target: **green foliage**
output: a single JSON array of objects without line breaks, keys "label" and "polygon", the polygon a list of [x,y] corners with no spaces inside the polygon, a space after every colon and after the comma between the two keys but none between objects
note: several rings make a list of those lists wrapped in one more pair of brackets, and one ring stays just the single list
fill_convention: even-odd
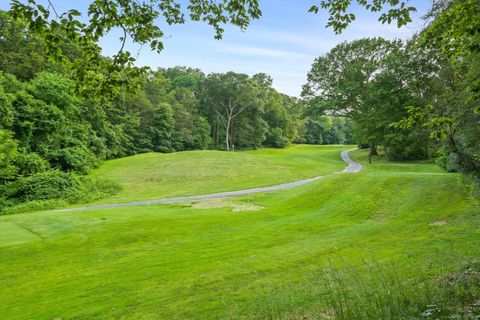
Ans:
[{"label": "green foliage", "polygon": [[8,185],[7,198],[11,198],[19,202],[24,202],[36,200],[41,200],[62,199],[66,198],[79,189],[81,183],[77,175],[70,173],[62,172],[58,170],[51,170],[26,177],[22,177]]},{"label": "green foliage", "polygon": [[12,213],[48,209],[50,209],[67,204],[71,204],[94,201],[109,196],[113,195],[121,190],[120,185],[116,182],[104,179],[93,179],[76,175],[77,174],[55,170],[50,170],[44,172],[38,173],[25,177],[21,177],[15,181],[2,185],[0,191],[0,198],[3,203],[0,213],[8,214]]},{"label": "green foliage", "polygon": [[49,169],[50,165],[47,160],[46,160],[36,153],[32,152],[31,153],[23,152],[19,152],[15,164],[18,169],[18,174],[22,176],[28,176],[46,171]]},{"label": "green foliage", "polygon": [[22,21],[14,21],[5,11],[0,11],[0,33],[3,37],[0,37],[0,71],[14,75],[18,79],[25,81],[33,79],[37,73],[41,72],[47,65],[47,58],[43,42],[31,35],[27,29],[27,24]]},{"label": "green foliage", "polygon": [[443,169],[449,172],[458,172],[460,171],[458,154],[452,153],[446,153],[442,152],[441,154],[437,156],[436,161],[437,164]]},{"label": "green foliage", "polygon": [[161,104],[153,110],[152,115],[152,120],[153,122],[150,128],[149,133],[152,138],[153,151],[163,152],[167,152],[171,151],[171,136],[173,128],[173,114],[171,107],[167,104]]},{"label": "green foliage", "polygon": [[472,52],[480,52],[480,22],[478,19],[478,13],[480,10],[480,3],[475,0],[449,1],[444,0],[438,2],[436,7],[429,14],[433,19],[429,26],[422,32],[420,39],[420,44],[426,46],[434,46],[440,49],[442,53],[451,58],[460,60]]},{"label": "green foliage", "polygon": [[210,136],[211,129],[210,125],[205,117],[200,116],[195,119],[195,127],[193,131],[193,142],[192,149],[198,149],[203,150],[208,148],[211,144],[212,140]]},{"label": "green foliage", "polygon": [[117,182],[113,180],[105,179],[84,177],[80,177],[81,184],[76,192],[72,193],[64,199],[70,204],[83,203],[87,203],[99,200],[105,198],[110,197],[120,192],[122,189],[121,185]]},{"label": "green foliage", "polygon": [[[409,1],[391,0],[377,0],[373,1],[361,0],[356,0],[357,4],[363,7],[370,12],[381,12],[378,21],[389,24],[393,21],[396,21],[399,28],[412,21],[410,15],[417,10],[415,7],[407,6]],[[329,16],[327,26],[332,28],[336,34],[340,34],[343,30],[347,28],[349,24],[355,20],[356,16],[348,11],[349,7],[353,4],[351,0],[320,0],[320,8],[329,12]],[[318,13],[320,9],[316,4],[310,7],[309,12]]]},{"label": "green foliage", "polygon": [[431,86],[428,101],[422,106],[410,106],[406,108],[407,114],[405,118],[391,124],[390,126],[412,132],[422,131],[438,144],[443,145],[443,150],[438,162],[442,167],[451,170],[480,175],[480,145],[478,137],[480,133],[480,116],[476,113],[479,103],[475,93],[471,91],[471,84],[480,74],[477,66],[480,57],[479,53],[471,53],[462,64],[451,63],[443,61],[437,77]]},{"label": "green foliage", "polygon": [[272,128],[274,129],[270,129],[266,136],[266,142],[265,140],[266,145],[277,148],[282,148],[286,147],[289,143],[289,140],[285,137],[283,135],[283,131],[279,128]]},{"label": "green foliage", "polygon": [[389,158],[393,160],[419,159],[428,157],[428,130],[424,127],[416,125],[404,126],[391,125],[403,120],[409,111],[405,107],[409,105],[423,105],[427,103],[431,93],[437,67],[432,60],[434,56],[427,50],[423,51],[414,47],[409,42],[389,41],[380,38],[356,40],[350,43],[339,44],[324,56],[317,58],[312,67],[302,94],[308,105],[308,113],[317,116],[324,114],[342,115],[354,121],[355,140],[360,143],[369,144],[372,154],[375,155],[377,145],[383,145]]},{"label": "green foliage", "polygon": [[[23,25],[34,35],[43,41],[43,48],[53,60],[66,64],[75,81],[76,89],[83,97],[119,97],[123,87],[131,92],[138,91],[139,87],[138,79],[146,75],[148,68],[139,68],[135,66],[135,58],[126,48],[127,41],[142,45],[148,45],[153,51],[160,52],[163,48],[163,33],[158,24],[159,20],[170,25],[185,23],[187,15],[192,21],[202,21],[213,27],[216,39],[221,39],[224,31],[224,25],[230,24],[245,30],[253,19],[259,19],[262,13],[260,9],[259,0],[225,0],[220,2],[201,0],[191,0],[181,3],[169,0],[153,0],[149,2],[113,1],[91,0],[84,15],[76,9],[71,8],[59,13],[50,1],[46,7],[35,0],[30,0],[25,3],[20,0],[12,0],[9,13],[13,19]],[[382,23],[396,21],[399,28],[411,21],[410,15],[416,8],[406,6],[407,1],[389,0],[376,0],[371,3],[364,0],[357,0],[360,6],[371,12],[381,12],[379,19]],[[355,15],[346,11],[352,3],[348,0],[321,0],[320,7],[329,12],[329,19],[327,25],[339,33],[355,19]],[[113,30],[120,30],[119,49],[112,59],[104,59],[101,55],[99,40],[111,33]],[[313,5],[308,12],[318,13],[319,6]]]},{"label": "green foliage", "polygon": [[98,166],[100,162],[98,160],[93,153],[84,146],[74,146],[72,147],[67,147],[60,149],[49,151],[47,155],[52,167],[60,168],[64,171],[73,171],[84,174],[88,173],[89,170]]},{"label": "green foliage", "polygon": [[398,130],[396,131],[385,135],[385,154],[389,160],[416,160],[427,159],[429,156],[429,151],[427,141],[422,133],[417,131],[405,131]]},{"label": "green foliage", "polygon": [[[157,24],[158,19],[163,19],[166,24],[184,24],[186,13],[193,21],[203,21],[212,26],[216,33],[215,38],[221,39],[224,24],[236,25],[242,29],[246,28],[251,19],[258,19],[261,14],[257,0],[240,1],[232,0],[220,3],[191,0],[186,4],[181,5],[172,1],[154,1],[141,3],[125,1],[93,1],[88,5],[87,19],[80,19],[81,13],[77,10],[71,9],[59,14],[51,3],[46,7],[32,0],[27,3],[17,0],[11,2],[10,13],[15,20],[24,22],[30,32],[42,39],[48,56],[55,60],[66,64],[67,61],[75,82],[77,92],[86,97],[117,97],[121,95],[121,87],[133,92],[139,89],[138,79],[146,74],[148,68],[139,68],[134,65],[135,59],[131,53],[124,48],[128,40],[141,45],[149,45],[152,50],[159,52],[163,49],[162,39],[164,34]],[[121,31],[119,49],[112,59],[103,59],[98,41],[117,28]],[[74,46],[78,56],[70,57],[64,45]]]},{"label": "green foliage", "polygon": [[17,159],[17,143],[12,137],[12,133],[6,130],[0,130],[0,184],[4,183],[5,181],[12,180],[17,172],[17,167],[13,164]]}]

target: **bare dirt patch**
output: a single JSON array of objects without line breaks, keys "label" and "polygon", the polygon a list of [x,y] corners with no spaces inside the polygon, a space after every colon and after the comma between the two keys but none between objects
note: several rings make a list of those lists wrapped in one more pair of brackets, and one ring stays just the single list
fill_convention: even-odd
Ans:
[{"label": "bare dirt patch", "polygon": [[444,220],[437,220],[439,221],[435,221],[428,224],[434,226],[440,226],[445,225],[448,223]]},{"label": "bare dirt patch", "polygon": [[231,199],[211,199],[209,200],[205,200],[192,203],[191,208],[201,209],[220,208],[230,207],[233,212],[252,211],[257,211],[263,209],[264,207],[259,206],[251,204],[232,201]]},{"label": "bare dirt patch", "polygon": [[371,216],[370,215],[369,220],[372,221],[383,224],[384,223],[387,221],[387,217],[385,215],[381,214],[375,214]]}]

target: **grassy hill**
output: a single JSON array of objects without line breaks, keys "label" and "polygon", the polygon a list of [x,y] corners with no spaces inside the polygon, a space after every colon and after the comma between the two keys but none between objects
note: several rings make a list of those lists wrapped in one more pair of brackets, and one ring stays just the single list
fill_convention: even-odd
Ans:
[{"label": "grassy hill", "polygon": [[284,149],[263,149],[251,151],[230,153],[219,151],[194,151],[165,154],[157,153],[147,153],[125,158],[107,161],[98,169],[93,172],[92,177],[112,179],[119,182],[123,186],[123,190],[117,195],[101,200],[102,203],[137,201],[179,196],[195,195],[225,191],[231,191],[248,188],[274,185],[328,174],[342,170],[345,165],[339,157],[339,153],[346,146],[329,146],[321,147],[309,145],[294,145]]},{"label": "grassy hill", "polygon": [[[480,209],[458,181],[459,175],[444,173],[432,164],[377,161],[358,174],[333,174],[321,180],[297,188],[253,196],[192,204],[146,206],[66,213],[41,212],[0,217],[0,319],[303,319],[403,319],[435,319],[422,316],[422,312],[442,312],[451,303],[471,306],[472,295],[478,288],[437,285],[438,277],[474,265],[479,255]],[[270,162],[292,171],[279,172],[267,164],[261,165],[272,173],[272,182],[259,171],[259,184],[270,184],[339,170],[338,147],[318,147],[318,154],[329,154],[325,157],[309,155],[305,146],[285,150],[285,158]],[[125,172],[122,164],[109,163],[95,174],[118,176],[122,182],[144,180],[153,164],[147,161],[140,162]],[[124,199],[153,195],[153,190],[164,190],[166,196],[185,193],[182,181],[173,182],[170,190],[156,181],[134,196],[127,194],[136,184],[124,190]],[[231,186],[218,174],[210,178],[219,185],[211,186],[198,175],[191,183],[196,191],[203,193]],[[244,159],[258,154],[268,162],[269,149],[225,156],[240,157],[239,166],[244,165]],[[153,163],[162,168],[165,176],[176,176],[173,159],[167,167],[157,158]],[[199,152],[179,154],[192,163],[196,163]],[[250,182],[240,182],[231,189],[257,182],[253,177]],[[358,150],[354,156],[363,161],[367,154]],[[231,176],[246,172],[237,169]],[[210,163],[207,158],[197,163]],[[301,172],[294,177],[295,167]]]}]

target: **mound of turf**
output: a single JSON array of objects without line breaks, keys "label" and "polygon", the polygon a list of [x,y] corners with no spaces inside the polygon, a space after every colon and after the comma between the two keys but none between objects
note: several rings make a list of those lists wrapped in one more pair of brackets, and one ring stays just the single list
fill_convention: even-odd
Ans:
[{"label": "mound of turf", "polygon": [[[228,200],[223,205],[160,205],[62,213],[37,213],[0,217],[0,273],[1,319],[253,319],[326,319],[352,319],[352,314],[342,310],[346,308],[359,315],[354,319],[407,319],[423,318],[422,312],[435,313],[449,297],[468,298],[468,290],[447,291],[434,283],[439,276],[461,270],[465,263],[479,256],[480,209],[458,183],[458,175],[441,173],[434,165],[409,163],[407,168],[381,161],[356,174],[333,174],[324,179],[294,189]],[[365,260],[378,267],[382,271],[366,266]]]},{"label": "mound of turf", "polygon": [[92,177],[116,181],[122,185],[123,190],[113,197],[107,198],[97,203],[112,203],[147,200],[179,196],[184,196],[204,194],[274,185],[313,177],[326,175],[343,169],[345,164],[339,157],[340,150],[345,150],[345,146],[329,146],[293,145],[284,149],[264,149],[242,152],[202,151],[191,151],[167,154],[155,153],[148,153],[125,158],[107,161],[98,169],[93,172]]}]

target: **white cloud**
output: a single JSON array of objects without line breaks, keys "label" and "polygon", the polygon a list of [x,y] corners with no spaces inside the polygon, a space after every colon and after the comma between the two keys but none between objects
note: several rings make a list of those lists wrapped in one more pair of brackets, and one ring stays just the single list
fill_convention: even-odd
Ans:
[{"label": "white cloud", "polygon": [[306,49],[312,50],[319,54],[326,53],[337,44],[338,44],[338,40],[332,38],[328,39],[323,35],[319,34],[309,34],[298,32],[298,33],[287,31],[277,31],[273,32],[267,31],[260,31],[249,34],[250,39],[254,39],[261,42],[266,43],[266,42],[280,44],[285,44]]},{"label": "white cloud", "polygon": [[255,56],[260,57],[272,57],[283,58],[306,59],[313,59],[313,56],[307,54],[296,52],[271,49],[267,49],[258,47],[247,46],[231,45],[224,45],[216,46],[215,51],[220,52],[239,55]]}]

